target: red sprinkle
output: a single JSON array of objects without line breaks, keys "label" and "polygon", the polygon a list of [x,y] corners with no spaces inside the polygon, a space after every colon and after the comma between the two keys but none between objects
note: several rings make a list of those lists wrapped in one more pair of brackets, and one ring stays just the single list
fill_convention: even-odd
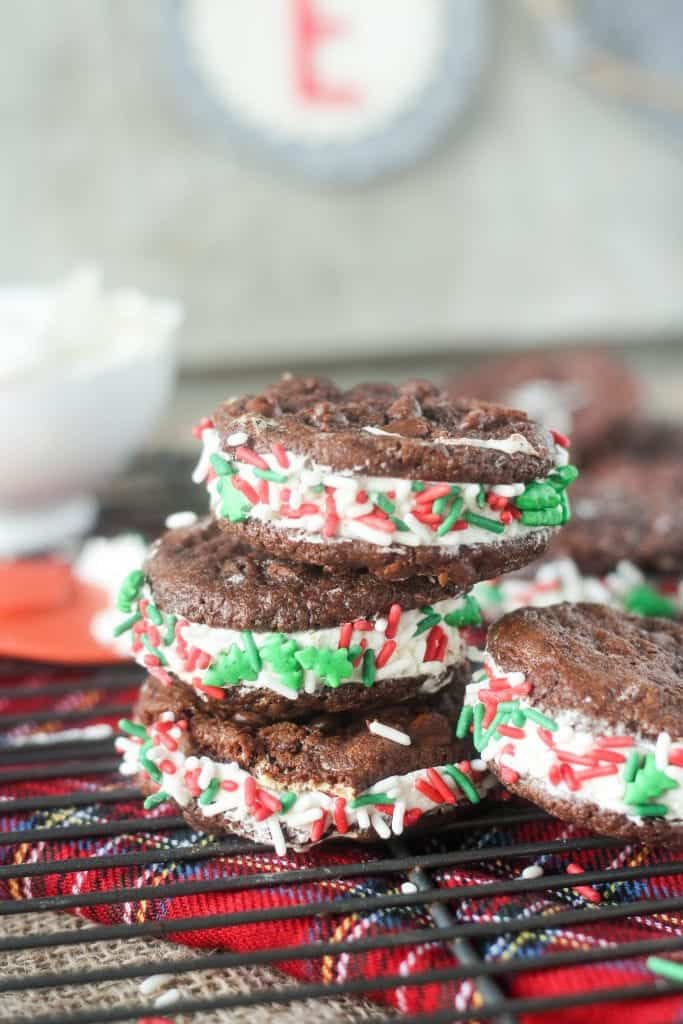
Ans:
[{"label": "red sprinkle", "polygon": [[201,440],[202,434],[205,429],[212,429],[214,425],[213,421],[207,417],[203,417],[198,424],[193,427],[191,432],[193,437],[198,440]]},{"label": "red sprinkle", "polygon": [[359,523],[386,533],[394,533],[397,527],[387,518],[378,514],[377,512],[372,512],[355,518],[353,521]]},{"label": "red sprinkle", "polygon": [[439,791],[432,787],[429,783],[422,779],[417,779],[414,783],[414,787],[425,796],[434,803],[439,804],[444,802]]},{"label": "red sprinkle", "polygon": [[205,478],[205,484],[209,484],[217,478],[217,474],[213,466],[209,466]]},{"label": "red sprinkle", "polygon": [[248,482],[237,475],[234,475],[231,479],[232,484],[243,494],[252,505],[259,503],[259,496],[255,489]]},{"label": "red sprinkle", "polygon": [[424,662],[439,660],[437,656],[441,643],[442,639],[445,635],[444,631],[439,625],[435,625],[430,630],[427,639],[423,661]]},{"label": "red sprinkle", "polygon": [[626,757],[618,751],[597,748],[589,752],[598,761],[607,761],[616,764],[626,762]]},{"label": "red sprinkle", "polygon": [[616,764],[610,764],[603,767],[597,767],[584,770],[575,774],[575,778],[581,782],[593,778],[612,775],[618,773],[618,769]]},{"label": "red sprinkle", "polygon": [[159,631],[157,627],[150,623],[147,625],[146,632],[147,636],[152,646],[158,647],[160,645],[161,639]]},{"label": "red sprinkle", "polygon": [[679,767],[683,767],[683,748],[678,747],[676,748],[670,748],[668,759],[669,764]]},{"label": "red sprinkle", "polygon": [[413,826],[421,817],[423,813],[421,809],[417,808],[413,808],[406,811],[404,815],[404,824],[407,828]]},{"label": "red sprinkle", "polygon": [[257,487],[257,491],[261,502],[266,505],[270,504],[269,482],[264,479],[259,479]]},{"label": "red sprinkle", "polygon": [[186,770],[184,777],[184,781],[191,795],[196,798],[202,794],[198,784],[198,780],[200,769],[197,768],[193,770]]},{"label": "red sprinkle", "polygon": [[214,699],[221,701],[226,700],[226,692],[223,688],[204,685],[194,677],[193,682],[194,688],[199,691]]},{"label": "red sprinkle", "polygon": [[287,504],[282,503],[280,510],[280,513],[287,518],[300,518],[306,515],[316,515],[320,514],[320,509],[314,503],[303,503],[296,509],[292,508]]},{"label": "red sprinkle", "polygon": [[442,517],[430,512],[422,512],[416,509],[412,513],[418,521],[428,526],[436,526],[440,525],[442,521]]},{"label": "red sprinkle", "polygon": [[231,780],[225,780],[220,783],[221,789],[227,792],[233,792],[237,791],[239,787],[237,783]]},{"label": "red sprinkle", "polygon": [[201,670],[208,668],[211,662],[211,657],[208,653],[204,651],[200,651],[196,664],[197,668]]},{"label": "red sprinkle", "polygon": [[164,759],[159,762],[159,769],[165,774],[175,774],[177,769],[175,764],[169,759]]},{"label": "red sprinkle", "polygon": [[514,770],[507,766],[502,765],[499,770],[500,772],[500,777],[503,782],[507,784],[515,784],[519,779],[519,774]]},{"label": "red sprinkle", "polygon": [[256,805],[257,787],[254,778],[248,775],[245,780],[244,785],[245,804],[248,810],[252,811]]},{"label": "red sprinkle", "polygon": [[540,738],[548,747],[554,747],[554,741],[551,731],[539,726],[538,725],[537,731]]},{"label": "red sprinkle", "polygon": [[576,776],[570,764],[566,763],[562,763],[560,767],[560,774],[562,781],[564,781],[570,790],[575,791],[579,789],[580,785],[576,778]]},{"label": "red sprinkle", "polygon": [[336,535],[340,522],[337,510],[333,491],[328,491],[325,498],[326,517],[323,526],[323,536],[330,537]]},{"label": "red sprinkle", "polygon": [[268,470],[269,466],[265,460],[251,449],[245,446],[239,446],[235,452],[235,458],[239,461],[244,462],[262,470]]},{"label": "red sprinkle", "polygon": [[[178,745],[176,741],[164,731],[159,730],[158,733],[155,738],[155,739],[169,751],[174,752],[178,749]],[[161,725],[166,723],[160,723]]]},{"label": "red sprinkle", "polygon": [[313,842],[319,841],[323,836],[327,822],[327,813],[323,812],[320,818],[315,821],[311,824],[310,835],[310,840]]},{"label": "red sprinkle", "polygon": [[357,631],[372,631],[374,628],[374,624],[369,621],[365,619],[358,619],[353,622],[353,629]]},{"label": "red sprinkle", "polygon": [[455,804],[456,800],[455,796],[439,773],[435,768],[429,767],[427,771],[428,780],[441,795],[443,802],[451,804]]},{"label": "red sprinkle", "polygon": [[500,724],[497,728],[498,733],[501,735],[517,739],[524,738],[525,734],[522,728],[504,724]]},{"label": "red sprinkle", "polygon": [[392,639],[395,637],[402,613],[402,608],[400,604],[396,603],[390,607],[387,619],[387,627],[385,635],[387,639]]},{"label": "red sprinkle", "polygon": [[423,506],[431,505],[437,498],[448,496],[451,489],[449,484],[445,483],[432,485],[416,495],[416,503]]},{"label": "red sprinkle", "polygon": [[362,660],[363,654],[367,647],[367,640],[363,637],[360,642],[361,654],[359,654],[357,658],[353,661],[354,668],[358,666]]},{"label": "red sprinkle", "polygon": [[549,780],[552,785],[555,786],[559,785],[561,778],[561,768],[558,762],[552,764],[549,770],[548,775]]},{"label": "red sprinkle", "polygon": [[154,655],[148,654],[143,658],[144,664],[148,667],[156,667],[160,666],[160,661],[158,657]]},{"label": "red sprinkle", "polygon": [[346,813],[346,800],[342,797],[337,797],[334,801],[334,823],[337,830],[340,834],[345,834],[348,830],[348,821]]},{"label": "red sprinkle", "polygon": [[570,447],[571,443],[570,439],[565,435],[557,431],[551,429],[550,432],[555,442],[562,447],[567,449]]},{"label": "red sprinkle", "polygon": [[279,813],[282,809],[281,801],[265,790],[259,789],[257,793],[257,797],[260,803],[271,813]]},{"label": "red sprinkle", "polygon": [[376,668],[380,669],[385,666],[395,651],[397,646],[395,641],[391,640],[386,640],[376,658]]},{"label": "red sprinkle", "polygon": [[444,633],[440,639],[439,643],[436,650],[434,660],[437,661],[442,661],[444,660],[448,645],[448,636]]},{"label": "red sprinkle", "polygon": [[368,499],[368,493],[364,490],[360,490],[357,494],[356,499],[357,504],[365,504]]},{"label": "red sprinkle", "polygon": [[590,767],[595,767],[596,763],[596,758],[588,755],[577,755],[570,752],[560,750],[556,750],[556,757],[562,762],[587,766]]},{"label": "red sprinkle", "polygon": [[619,736],[611,736],[601,735],[596,737],[596,742],[599,747],[632,747],[634,742],[631,737],[623,735]]},{"label": "red sprinkle", "polygon": [[[601,895],[596,889],[591,886],[585,885],[575,887],[575,891],[587,900],[593,903],[601,902]],[[578,863],[572,862],[567,865],[566,871],[569,875],[584,874],[584,870]]]},{"label": "red sprinkle", "polygon": [[271,445],[271,449],[279,465],[283,468],[288,468],[290,464],[286,449],[279,443],[275,443]]},{"label": "red sprinkle", "polygon": [[352,623],[346,623],[341,626],[340,631],[338,646],[339,649],[349,647],[352,639],[353,629],[354,628]]}]

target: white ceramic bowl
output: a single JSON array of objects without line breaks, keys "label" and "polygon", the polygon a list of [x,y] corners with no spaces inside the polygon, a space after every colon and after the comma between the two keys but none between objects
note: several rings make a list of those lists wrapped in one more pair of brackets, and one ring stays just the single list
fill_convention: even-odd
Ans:
[{"label": "white ceramic bowl", "polygon": [[[93,493],[124,465],[138,450],[171,393],[175,370],[173,338],[181,312],[175,304],[154,302],[154,314],[166,321],[155,323],[154,337],[147,343],[144,318],[139,326],[139,336],[119,350],[111,321],[105,346],[56,358],[31,359],[20,352],[15,360],[17,371],[0,377],[0,556],[6,557],[56,546],[68,538],[84,532],[92,525],[98,508]],[[46,289],[0,289],[0,347],[21,344],[22,328],[45,317],[53,294]],[[10,325],[17,325],[16,338]]]}]

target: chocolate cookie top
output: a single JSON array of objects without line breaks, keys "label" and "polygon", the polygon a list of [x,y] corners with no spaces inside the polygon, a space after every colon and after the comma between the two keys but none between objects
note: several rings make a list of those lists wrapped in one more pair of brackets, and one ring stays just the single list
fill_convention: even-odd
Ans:
[{"label": "chocolate cookie top", "polygon": [[683,442],[678,449],[645,448],[603,459],[580,477],[573,492],[573,519],[554,542],[553,554],[569,554],[584,572],[598,574],[609,571],[621,560],[628,560],[649,571],[663,573],[683,572]]},{"label": "chocolate cookie top", "polygon": [[509,614],[489,628],[487,651],[505,673],[522,672],[532,687],[531,701],[551,715],[564,711],[575,711],[633,734],[654,738],[663,730],[673,737],[683,736],[683,624],[663,619],[633,617],[602,605],[565,603],[542,609],[524,608]]},{"label": "chocolate cookie top", "polygon": [[460,374],[449,382],[449,393],[456,395],[478,394],[487,400],[510,404],[525,409],[529,415],[546,426],[571,435],[575,447],[574,456],[580,465],[594,458],[595,450],[615,429],[631,420],[638,406],[639,391],[635,377],[619,358],[602,349],[563,349],[553,352],[528,351],[486,361]]},{"label": "chocolate cookie top", "polygon": [[[356,714],[324,716],[298,723],[285,722],[268,725],[254,725],[217,716],[185,686],[174,682],[167,688],[150,677],[142,688],[134,716],[147,727],[165,713],[173,712],[176,721],[185,719],[190,750],[198,756],[204,755],[221,762],[233,762],[263,779],[267,777],[281,786],[297,784],[331,791],[340,786],[359,792],[383,778],[468,758],[471,752],[469,742],[453,739],[453,727],[462,699],[462,687],[451,687],[434,696],[403,703],[366,716]],[[376,719],[411,738],[407,746],[370,731],[369,724]]]},{"label": "chocolate cookie top", "polygon": [[328,378],[302,377],[288,374],[259,394],[229,400],[218,408],[213,421],[223,448],[238,439],[239,444],[250,446],[256,454],[271,450],[273,445],[280,445],[298,455],[309,457],[314,463],[335,469],[374,475],[444,481],[476,481],[484,483],[519,483],[547,474],[553,466],[553,444],[547,431],[528,419],[525,413],[472,399],[453,399],[430,382],[414,380],[397,387],[387,384],[365,383],[343,392]]},{"label": "chocolate cookie top", "polygon": [[291,632],[331,627],[362,617],[384,614],[394,603],[411,610],[461,594],[461,588],[454,584],[442,586],[434,579],[426,576],[404,581],[382,579],[367,572],[338,571],[333,573],[320,566],[299,564],[255,553],[217,525],[214,519],[207,518],[191,526],[167,531],[154,547],[144,567],[154,602],[164,611],[208,626],[235,629]]}]

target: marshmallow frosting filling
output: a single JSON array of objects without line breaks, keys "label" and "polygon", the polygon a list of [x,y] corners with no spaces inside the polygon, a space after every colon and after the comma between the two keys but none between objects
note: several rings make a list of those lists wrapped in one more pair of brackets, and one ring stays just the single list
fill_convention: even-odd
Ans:
[{"label": "marshmallow frosting filling", "polygon": [[683,738],[673,738],[666,732],[660,732],[656,739],[632,734],[571,709],[552,715],[532,704],[533,686],[522,672],[504,672],[488,655],[483,670],[476,673],[466,691],[465,703],[456,726],[456,736],[463,738],[472,730],[473,743],[483,761],[493,763],[502,782],[512,786],[519,782],[528,783],[552,796],[595,804],[600,810],[619,814],[639,824],[646,818],[660,818],[683,823]]},{"label": "marshmallow frosting filling", "polygon": [[338,627],[288,633],[264,633],[207,626],[165,613],[154,605],[148,587],[143,583],[127,606],[134,613],[120,625],[130,630],[132,651],[137,661],[162,682],[169,683],[171,675],[192,686],[204,698],[221,696],[224,687],[238,685],[247,688],[266,688],[293,700],[301,693],[313,694],[324,688],[352,683],[369,686],[382,679],[426,677],[422,692],[434,692],[449,681],[451,669],[466,659],[466,643],[461,630],[481,624],[479,605],[469,596],[452,598],[418,609],[404,610],[397,604],[391,606],[386,617],[360,618]]},{"label": "marshmallow frosting filling", "polygon": [[126,735],[117,739],[117,748],[122,756],[121,773],[128,776],[144,772],[156,789],[144,802],[147,810],[171,798],[183,809],[193,803],[195,811],[207,819],[206,826],[210,831],[213,818],[261,842],[272,843],[277,854],[284,855],[288,843],[296,847],[330,837],[372,830],[382,839],[400,834],[427,813],[442,812],[458,804],[473,804],[495,782],[479,762],[465,761],[381,779],[360,794],[345,786],[332,787],[327,793],[317,788],[313,781],[284,788],[263,771],[247,772],[234,762],[219,762],[204,756],[198,757],[187,751],[187,725],[170,711],[162,714],[149,728],[124,719],[119,725]]},{"label": "marshmallow frosting filling", "polygon": [[[209,426],[201,430],[203,451],[193,477],[195,482],[206,481],[214,514],[234,522],[253,520],[302,535],[310,542],[359,541],[387,548],[397,545],[413,547],[434,546],[455,550],[464,545],[498,544],[539,529],[562,525],[570,516],[566,489],[578,473],[568,462],[568,448],[555,443],[555,470],[545,479],[513,484],[447,483],[363,475],[318,465],[309,458],[275,446],[273,451],[258,454],[246,445],[247,436],[240,432],[228,438],[229,450],[221,450],[217,432]],[[526,439],[517,434],[494,443],[504,451],[525,451]],[[474,439],[452,439],[477,446],[485,444]]]}]

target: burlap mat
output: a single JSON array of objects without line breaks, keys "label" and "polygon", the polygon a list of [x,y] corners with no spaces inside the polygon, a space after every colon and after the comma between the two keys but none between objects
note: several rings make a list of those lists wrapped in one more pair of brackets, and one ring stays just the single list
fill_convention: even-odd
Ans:
[{"label": "burlap mat", "polygon": [[[154,996],[144,996],[140,991],[140,979],[47,989],[30,989],[20,992],[0,993],[0,1022],[13,1017],[26,1019],[27,1024],[37,1015],[53,1014],[152,1002],[155,996],[176,988],[181,998],[240,994],[296,984],[294,980],[269,968],[247,967],[191,972],[178,975]],[[190,961],[200,954],[189,948],[174,944],[141,939],[87,944],[87,932],[92,925],[68,914],[45,913],[9,916],[0,923],[0,936],[13,936],[67,930],[82,930],[83,942],[76,946],[0,953],[0,976],[28,977],[32,975],[61,971],[71,972],[137,963],[160,962],[185,956]],[[395,1015],[390,1010],[377,1007],[357,997],[298,1002],[288,1006],[248,1007],[190,1015],[174,1015],[172,1003],[153,1011],[182,1024],[299,1024],[307,1016],[317,1024],[371,1024]]]}]

